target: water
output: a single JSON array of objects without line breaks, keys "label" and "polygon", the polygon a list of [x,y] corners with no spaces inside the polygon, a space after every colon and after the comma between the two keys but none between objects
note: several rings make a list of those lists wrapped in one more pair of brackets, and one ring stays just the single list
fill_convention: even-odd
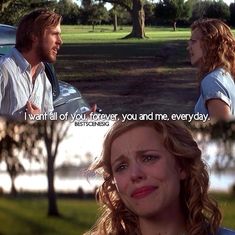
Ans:
[{"label": "water", "polygon": [[[88,179],[84,177],[64,178],[63,178],[56,176],[55,179],[54,183],[56,191],[61,192],[65,192],[76,193],[78,189],[78,188],[82,188],[85,193],[89,193],[94,192],[95,188],[101,184],[102,180],[98,178],[90,178]],[[17,177],[15,181],[15,185],[17,190],[19,191],[42,192],[48,191],[47,190],[47,178],[45,174],[39,173],[41,174],[24,174]],[[11,182],[10,178],[8,174],[2,172],[1,174],[0,172],[0,187],[2,187],[4,191],[5,192],[9,192],[11,187]]]},{"label": "water", "polygon": [[[82,188],[85,193],[89,193],[94,192],[94,189],[102,183],[102,179],[98,178],[91,178],[87,179],[87,178],[83,176],[71,177],[61,177],[55,176],[55,187],[56,191],[61,192],[66,192],[77,193],[78,188]],[[41,173],[35,174],[31,174],[25,173],[25,174],[18,176],[15,181],[15,184],[18,191],[26,191],[43,192],[47,191],[47,178],[45,174]],[[235,182],[235,173],[227,172],[222,174],[218,174],[212,173],[210,176],[210,191],[218,191],[229,192],[230,188]],[[1,171],[0,176],[0,187],[4,188],[3,189],[5,193],[10,191],[11,183],[10,178],[7,173]]]}]

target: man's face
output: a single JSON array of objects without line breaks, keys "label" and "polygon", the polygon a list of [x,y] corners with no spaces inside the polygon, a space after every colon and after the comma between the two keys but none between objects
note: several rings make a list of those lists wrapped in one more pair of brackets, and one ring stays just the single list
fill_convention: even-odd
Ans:
[{"label": "man's face", "polygon": [[60,24],[59,24],[55,27],[50,27],[45,30],[43,36],[40,37],[38,41],[38,44],[36,48],[36,52],[38,56],[40,61],[45,62],[53,63],[56,61],[57,53],[60,48],[61,44],[62,46],[61,31]]}]

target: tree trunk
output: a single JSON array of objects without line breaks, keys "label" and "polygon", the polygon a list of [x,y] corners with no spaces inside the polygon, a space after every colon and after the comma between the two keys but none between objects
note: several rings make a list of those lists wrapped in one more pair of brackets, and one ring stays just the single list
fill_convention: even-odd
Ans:
[{"label": "tree trunk", "polygon": [[47,169],[48,187],[48,215],[51,216],[60,216],[57,205],[56,194],[54,186],[54,162],[53,157],[48,155],[47,164]]},{"label": "tree trunk", "polygon": [[117,15],[118,14],[114,13],[113,20],[113,24],[114,28],[113,31],[116,32],[117,30]]},{"label": "tree trunk", "polygon": [[17,191],[15,185],[15,176],[14,178],[11,174],[11,194],[14,198],[17,194]]},{"label": "tree trunk", "polygon": [[142,1],[140,0],[133,0],[133,7],[131,12],[132,20],[132,32],[124,38],[145,38],[145,34],[144,30],[145,26],[145,14]]},{"label": "tree trunk", "polygon": [[176,31],[176,27],[177,23],[175,20],[173,23],[173,31]]}]

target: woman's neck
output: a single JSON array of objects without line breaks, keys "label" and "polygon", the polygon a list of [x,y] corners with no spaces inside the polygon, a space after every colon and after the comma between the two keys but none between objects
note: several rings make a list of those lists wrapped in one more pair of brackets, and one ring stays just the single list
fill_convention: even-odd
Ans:
[{"label": "woman's neck", "polygon": [[146,217],[139,218],[140,227],[141,233],[143,235],[186,235],[185,230],[185,221],[184,217],[182,213],[166,213],[169,215],[165,215],[150,217],[146,218]]}]

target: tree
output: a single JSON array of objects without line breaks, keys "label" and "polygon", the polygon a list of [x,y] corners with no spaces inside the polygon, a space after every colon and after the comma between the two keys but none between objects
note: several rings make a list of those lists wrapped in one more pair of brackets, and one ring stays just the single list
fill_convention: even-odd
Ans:
[{"label": "tree", "polygon": [[214,122],[208,123],[194,122],[190,124],[190,126],[195,136],[200,136],[201,141],[200,141],[203,149],[210,143],[214,141],[215,142],[218,149],[216,156],[216,160],[213,166],[215,170],[219,171],[223,171],[229,168],[230,167],[235,167],[235,154],[234,150],[235,144],[235,121],[233,120],[231,121],[220,121],[213,123]]},{"label": "tree", "polygon": [[156,19],[155,16],[155,4],[147,2],[146,3],[144,6],[145,18],[145,25],[154,25]]},{"label": "tree", "polygon": [[92,24],[93,30],[94,32],[94,28],[96,24],[101,24],[102,21],[107,22],[109,19],[109,15],[107,9],[105,8],[103,3],[94,4],[93,2],[89,1],[83,1],[82,10],[82,17],[81,22],[84,24]]},{"label": "tree", "polygon": [[57,0],[46,1],[48,0],[16,0],[14,1],[4,1],[5,3],[1,4],[0,7],[2,8],[2,12],[0,16],[0,19],[1,23],[9,24],[12,25],[16,25],[21,17],[27,13],[28,12],[38,7],[41,7],[54,8],[56,1]]},{"label": "tree", "polygon": [[210,4],[210,2],[208,1],[199,1],[195,3],[194,3],[192,7],[192,14],[191,21],[194,21],[200,18],[206,17],[205,16],[206,11]]},{"label": "tree", "polygon": [[12,2],[14,1],[12,0],[1,0],[0,3],[0,12],[3,13],[5,8]]},{"label": "tree", "polygon": [[230,17],[230,13],[229,8],[227,4],[220,0],[221,1],[215,2],[216,1],[211,2],[207,9],[206,9],[205,13],[205,17],[212,18],[217,18],[228,21]]},{"label": "tree", "polygon": [[231,3],[229,7],[230,11],[230,23],[233,25],[231,26],[235,26],[235,3]]},{"label": "tree", "polygon": [[100,4],[96,4],[92,5],[89,17],[89,21],[90,21],[93,27],[93,32],[94,30],[95,24],[101,24],[102,21],[108,21],[109,17],[108,11],[107,10],[102,3],[98,3]]},{"label": "tree", "polygon": [[51,216],[60,216],[57,205],[56,194],[54,186],[54,172],[55,174],[54,167],[55,161],[58,151],[59,144],[60,144],[66,135],[67,132],[69,127],[69,123],[58,121],[43,121],[45,122],[40,122],[36,125],[38,125],[38,132],[36,133],[36,137],[35,139],[39,140],[43,140],[43,142],[45,146],[47,154],[47,168],[48,190],[48,215]]},{"label": "tree", "polygon": [[144,7],[145,1],[143,0],[101,0],[104,2],[115,4],[119,5],[126,9],[130,14],[132,19],[132,30],[130,34],[125,37],[126,38],[145,38],[145,16]]},{"label": "tree", "polygon": [[69,122],[56,121],[52,121],[46,120],[48,121],[43,121],[35,122],[33,125],[34,130],[31,133],[30,138],[34,143],[35,148],[41,148],[41,142],[44,144],[46,151],[47,178],[48,184],[48,191],[47,195],[48,197],[48,216],[60,216],[57,204],[55,188],[54,187],[54,181],[55,171],[54,166],[58,150],[59,145],[65,137],[67,133],[69,126]]},{"label": "tree", "polygon": [[112,19],[113,25],[113,31],[116,32],[117,31],[118,23],[118,15],[117,6],[115,3],[112,9],[111,9],[109,13],[110,13],[110,15],[113,20]]},{"label": "tree", "polygon": [[17,195],[17,191],[15,185],[15,180],[18,175],[24,172],[25,172],[25,170],[24,166],[20,163],[19,159],[15,156],[8,156],[5,160],[7,168],[7,171],[11,179],[11,194],[12,196],[16,196]]},{"label": "tree", "polygon": [[[13,165],[16,168],[12,169],[12,172],[16,172],[18,166],[19,169],[19,159],[15,152],[17,149],[23,151],[25,157],[29,159],[33,158],[38,161],[42,160],[42,149],[44,145],[46,151],[46,155],[48,187],[48,216],[60,216],[58,209],[56,199],[56,193],[54,187],[54,165],[58,150],[59,145],[65,137],[69,127],[69,122],[53,121],[27,122],[17,122],[13,120],[8,121],[6,120],[1,122],[0,123],[0,138],[0,160],[4,159],[8,159],[8,162],[17,163]],[[15,177],[14,173],[12,176]]]},{"label": "tree", "polygon": [[161,0],[160,2],[156,4],[155,13],[156,18],[157,18],[170,21],[174,24],[173,25],[174,30],[176,30],[176,22],[179,20],[190,17],[189,16],[189,8],[187,4],[183,2],[185,1],[183,0]]},{"label": "tree", "polygon": [[73,25],[78,23],[78,20],[80,16],[80,10],[78,5],[71,0],[60,0],[56,6],[55,8],[57,12],[61,15],[62,15],[63,19],[63,23],[66,24],[73,24]]},{"label": "tree", "polygon": [[115,32],[115,28],[117,29],[118,24],[120,27],[121,30],[123,25],[128,25],[132,23],[130,15],[127,11],[127,10],[119,5],[114,4],[114,6],[110,11],[110,16],[113,20],[114,30]]},{"label": "tree", "polygon": [[[16,176],[20,173],[23,168],[22,164],[21,164],[16,156],[16,152],[15,151],[19,148],[19,144],[15,139],[17,138],[17,134],[14,130],[16,125],[12,125],[11,122],[7,121],[6,122],[5,124],[1,130],[0,151],[1,160],[5,161],[7,167],[7,171],[11,179],[11,195],[14,196],[18,193],[17,192],[15,185],[15,180]],[[4,131],[5,127],[8,131]]]}]

